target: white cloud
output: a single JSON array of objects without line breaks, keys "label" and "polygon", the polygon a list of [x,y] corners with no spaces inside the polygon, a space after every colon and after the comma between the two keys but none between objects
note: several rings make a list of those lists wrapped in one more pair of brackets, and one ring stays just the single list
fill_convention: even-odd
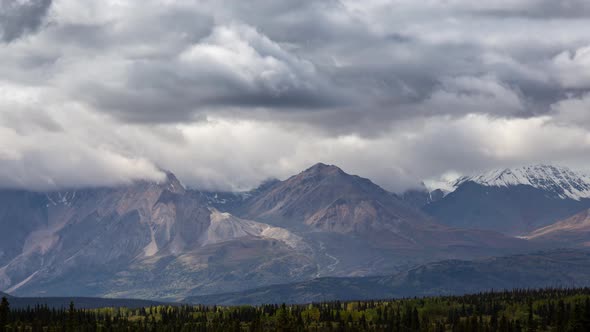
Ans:
[{"label": "white cloud", "polygon": [[220,78],[229,80],[248,89],[263,91],[267,91],[278,97],[292,89],[310,89],[314,88],[316,78],[314,66],[309,62],[298,58],[284,50],[278,45],[249,26],[232,24],[234,25],[215,27],[211,35],[196,44],[192,45],[180,54],[180,60],[194,70],[190,74],[196,76],[209,76],[216,80]]},{"label": "white cloud", "polygon": [[424,112],[436,114],[440,109],[443,113],[454,113],[458,114],[479,113],[496,114],[500,116],[505,115],[516,114],[524,110],[524,106],[519,95],[509,87],[503,84],[496,79],[488,76],[482,77],[461,76],[459,77],[445,78],[438,89],[434,91],[430,97],[421,106],[424,110]]},{"label": "white cloud", "polygon": [[554,65],[557,72],[557,75],[562,85],[567,88],[590,88],[590,46],[586,46],[578,49],[572,52],[568,51],[565,51],[556,56],[553,60]]},{"label": "white cloud", "polygon": [[586,94],[578,98],[570,98],[562,100],[552,105],[552,108],[554,112],[554,121],[571,125],[572,126],[585,126],[586,128],[590,128],[590,94]]}]

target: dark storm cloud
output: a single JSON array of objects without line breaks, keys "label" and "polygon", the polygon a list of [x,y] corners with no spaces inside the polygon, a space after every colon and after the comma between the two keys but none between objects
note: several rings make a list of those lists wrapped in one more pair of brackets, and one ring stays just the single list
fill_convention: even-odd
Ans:
[{"label": "dark storm cloud", "polygon": [[[175,171],[189,185],[213,189],[250,188],[266,177],[285,177],[320,160],[334,163],[397,190],[451,172],[469,172],[483,168],[540,161],[583,164],[590,145],[587,109],[590,91],[590,42],[587,1],[514,0],[482,1],[461,0],[421,1],[346,0],[304,1],[278,0],[164,1],[3,1],[0,27],[4,43],[0,44],[0,167],[0,183],[30,187],[93,184],[86,180],[109,174],[116,183],[138,178],[159,178],[158,166]],[[14,179],[10,175],[32,161],[45,167],[29,166]]]},{"label": "dark storm cloud", "polygon": [[[511,26],[497,26],[497,19],[491,18],[475,22],[464,12],[473,11],[487,13],[497,10],[515,11],[536,7],[532,2],[516,2],[512,5],[475,5],[469,2],[451,1],[449,5],[435,3],[422,6],[410,3],[367,5],[371,11],[364,11],[357,3],[334,1],[265,1],[245,2],[228,0],[221,3],[205,1],[201,6],[182,5],[150,6],[126,13],[125,19],[117,23],[117,16],[96,22],[55,22],[48,32],[52,40],[81,52],[90,52],[89,65],[104,70],[88,77],[66,78],[67,89],[73,97],[85,102],[97,110],[110,114],[124,121],[142,123],[178,122],[224,111],[227,106],[247,117],[251,109],[275,110],[277,118],[291,117],[342,133],[361,123],[356,132],[366,134],[386,128],[390,122],[417,116],[462,115],[469,113],[488,113],[493,107],[498,115],[522,117],[532,116],[547,112],[565,94],[552,78],[541,77],[554,55],[564,50],[561,44],[542,50],[534,50],[540,43],[525,41],[517,44],[502,35],[502,30],[510,31]],[[485,44],[486,28],[503,37],[493,45]],[[470,80],[480,82],[485,79],[490,84],[479,84],[475,90],[452,83]],[[535,23],[526,22],[510,22],[518,28]],[[332,121],[334,108],[339,110],[339,121]],[[488,107],[474,108],[475,103],[486,101]],[[446,24],[445,19],[458,20],[458,24]],[[483,91],[500,87],[507,91]],[[531,53],[540,58],[531,63]],[[432,102],[442,102],[433,109]]]},{"label": "dark storm cloud", "polygon": [[126,121],[137,122],[177,122],[189,119],[202,112],[227,107],[255,108],[259,107],[279,110],[301,110],[305,112],[354,103],[340,88],[331,84],[311,62],[295,56],[251,27],[239,24],[215,26],[210,34],[201,40],[185,45],[173,54],[156,54],[141,57],[132,62],[117,62],[122,66],[120,75],[125,87],[109,85],[109,78],[84,80],[72,86],[72,92],[93,106]]},{"label": "dark storm cloud", "polygon": [[0,39],[6,42],[12,41],[27,33],[36,31],[40,26],[53,0],[31,0],[27,1],[19,0],[0,0]]}]

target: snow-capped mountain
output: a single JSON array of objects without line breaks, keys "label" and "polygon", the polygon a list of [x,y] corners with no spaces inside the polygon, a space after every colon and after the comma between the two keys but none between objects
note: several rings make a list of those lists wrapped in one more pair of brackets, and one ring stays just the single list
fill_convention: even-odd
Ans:
[{"label": "snow-capped mountain", "polygon": [[483,229],[499,231],[511,235],[522,235],[568,217],[590,207],[590,176],[562,167],[547,165],[536,165],[515,168],[495,170],[475,175],[461,177],[452,184],[455,190],[438,201],[427,205],[423,209],[442,223],[452,226]]},{"label": "snow-capped mountain", "polygon": [[458,179],[453,185],[454,189],[458,187],[462,184],[469,181],[477,183],[484,186],[495,187],[507,187],[521,185],[526,185],[552,193],[563,199],[568,198],[578,200],[585,198],[590,198],[590,176],[580,172],[572,171],[570,168],[547,165],[533,165],[523,167],[492,170],[475,176],[465,176]]}]

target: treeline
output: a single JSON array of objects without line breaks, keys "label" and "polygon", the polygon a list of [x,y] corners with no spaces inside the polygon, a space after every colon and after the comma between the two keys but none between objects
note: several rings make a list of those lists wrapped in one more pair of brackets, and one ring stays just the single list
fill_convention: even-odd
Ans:
[{"label": "treeline", "polygon": [[11,309],[9,301],[5,297],[0,304],[0,332],[11,331],[151,331],[349,331],[434,331],[471,332],[570,331],[575,332],[590,331],[590,288],[571,289],[516,290],[500,292],[492,292],[470,295],[371,301],[330,302],[305,305],[284,305],[236,306],[229,307],[196,305],[192,306],[156,306],[137,309],[115,308],[89,309],[76,309],[73,302],[69,308],[51,309],[45,306],[23,309]]}]

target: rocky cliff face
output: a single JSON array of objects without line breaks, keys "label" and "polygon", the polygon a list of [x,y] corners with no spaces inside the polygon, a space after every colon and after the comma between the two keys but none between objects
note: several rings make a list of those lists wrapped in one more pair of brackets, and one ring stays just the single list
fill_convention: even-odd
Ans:
[{"label": "rocky cliff face", "polygon": [[[276,280],[297,279],[292,271],[314,265],[305,260],[303,241],[286,230],[232,217],[220,218],[218,212],[209,208],[200,196],[186,190],[171,173],[167,178],[163,183],[139,182],[129,186],[38,194],[26,193],[6,193],[11,199],[4,200],[1,210],[4,216],[16,216],[12,219],[5,217],[1,219],[4,224],[16,219],[16,224],[5,225],[2,234],[11,234],[15,238],[10,242],[3,242],[4,262],[0,268],[0,288],[16,294],[39,295],[100,295],[158,297],[170,297],[179,296],[200,287],[210,290],[230,284],[238,288],[249,284],[232,281],[228,274],[238,280],[249,273],[237,274],[242,268],[251,273],[265,269],[266,264],[276,264],[276,270],[264,271],[265,276],[258,279],[251,277],[250,285]],[[294,254],[292,245],[298,246]],[[296,257],[290,260],[284,257]]]}]

